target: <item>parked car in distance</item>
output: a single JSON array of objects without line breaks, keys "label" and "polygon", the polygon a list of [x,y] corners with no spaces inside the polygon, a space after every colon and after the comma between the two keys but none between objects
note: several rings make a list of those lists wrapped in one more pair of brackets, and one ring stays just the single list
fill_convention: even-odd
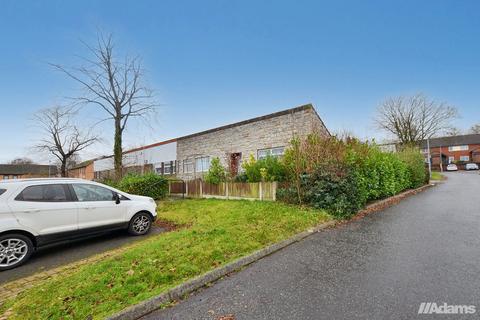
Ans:
[{"label": "parked car in distance", "polygon": [[475,163],[467,163],[465,166],[465,170],[479,170],[479,166]]},{"label": "parked car in distance", "polygon": [[446,170],[449,171],[458,171],[458,167],[454,164],[448,164]]},{"label": "parked car in distance", "polygon": [[50,178],[46,179],[23,179],[0,182],[0,271],[17,267],[26,262],[35,250],[41,247],[54,244],[92,236],[119,229],[124,229],[133,235],[142,235],[147,233],[156,217],[156,203],[152,198],[128,194],[108,186],[90,181],[78,179]]}]

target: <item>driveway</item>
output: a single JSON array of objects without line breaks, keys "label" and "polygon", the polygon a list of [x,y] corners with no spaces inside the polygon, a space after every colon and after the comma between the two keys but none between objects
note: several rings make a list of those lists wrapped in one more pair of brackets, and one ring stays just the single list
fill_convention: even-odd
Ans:
[{"label": "driveway", "polygon": [[124,245],[141,239],[148,236],[162,232],[164,230],[154,225],[148,235],[136,237],[129,236],[125,231],[119,231],[113,232],[97,237],[84,240],[81,240],[63,245],[42,249],[36,252],[26,264],[17,268],[0,272],[0,284],[26,277],[38,272],[45,271],[101,253],[120,247]]},{"label": "driveway", "polygon": [[419,307],[422,302],[434,302],[440,305],[445,302],[451,305],[475,305],[477,310],[475,315],[441,315],[442,319],[468,319],[477,318],[480,311],[480,175],[476,172],[457,172],[448,174],[448,180],[436,187],[406,199],[396,206],[334,229],[323,231],[267,257],[199,292],[173,307],[150,314],[142,319],[219,319],[230,314],[236,319],[406,319],[420,318],[429,319],[436,316],[418,314]]}]

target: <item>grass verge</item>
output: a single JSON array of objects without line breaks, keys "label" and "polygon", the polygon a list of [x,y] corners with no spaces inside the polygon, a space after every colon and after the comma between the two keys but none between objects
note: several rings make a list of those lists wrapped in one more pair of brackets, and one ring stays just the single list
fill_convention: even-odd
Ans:
[{"label": "grass verge", "polygon": [[431,179],[431,180],[435,180],[439,181],[440,180],[444,180],[445,178],[446,177],[439,172],[433,171],[432,170]]},{"label": "grass verge", "polygon": [[321,211],[300,208],[272,202],[217,200],[211,199],[162,202],[158,211],[160,219],[179,225],[188,226],[171,232],[151,237],[138,243],[119,256],[108,258],[60,275],[20,294],[13,300],[6,302],[0,310],[10,309],[13,313],[9,319],[83,319],[90,318],[99,319],[119,311],[129,306],[159,294],[175,286],[270,244],[280,241],[319,223],[331,220],[330,216]]}]

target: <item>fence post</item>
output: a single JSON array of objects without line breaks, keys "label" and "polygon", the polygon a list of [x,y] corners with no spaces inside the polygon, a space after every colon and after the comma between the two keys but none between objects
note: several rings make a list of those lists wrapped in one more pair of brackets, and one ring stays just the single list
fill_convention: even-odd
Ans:
[{"label": "fence post", "polygon": [[168,192],[170,196],[171,194],[171,181],[168,181]]},{"label": "fence post", "polygon": [[188,198],[188,193],[189,189],[188,191],[188,185],[189,185],[188,181],[185,181],[185,193]]},{"label": "fence post", "polygon": [[259,182],[259,196],[260,200],[263,200],[263,182]]},{"label": "fence post", "polygon": [[273,181],[275,182],[272,182],[272,194],[273,192],[272,197],[273,201],[276,201],[276,197],[277,185],[277,181]]},{"label": "fence post", "polygon": [[199,190],[199,197],[202,198],[203,198],[203,181],[201,180],[199,180],[200,187]]},{"label": "fence post", "polygon": [[229,192],[228,183],[230,182],[226,181],[225,184],[225,189],[226,187],[225,192],[226,199],[230,198],[229,197]]}]

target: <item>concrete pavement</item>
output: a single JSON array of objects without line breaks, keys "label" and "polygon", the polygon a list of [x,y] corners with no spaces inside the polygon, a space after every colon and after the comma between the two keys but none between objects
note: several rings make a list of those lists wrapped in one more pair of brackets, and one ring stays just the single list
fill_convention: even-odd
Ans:
[{"label": "concrete pavement", "polygon": [[431,318],[436,316],[417,314],[421,302],[432,302],[476,306],[477,312],[473,315],[442,315],[441,319],[476,319],[480,313],[480,203],[478,195],[480,188],[480,175],[476,172],[457,172],[448,174],[448,180],[436,187],[405,200],[393,207],[339,227],[321,232],[265,258],[197,293],[173,307],[147,315],[142,319],[218,319],[229,314],[238,319],[395,319]]}]

